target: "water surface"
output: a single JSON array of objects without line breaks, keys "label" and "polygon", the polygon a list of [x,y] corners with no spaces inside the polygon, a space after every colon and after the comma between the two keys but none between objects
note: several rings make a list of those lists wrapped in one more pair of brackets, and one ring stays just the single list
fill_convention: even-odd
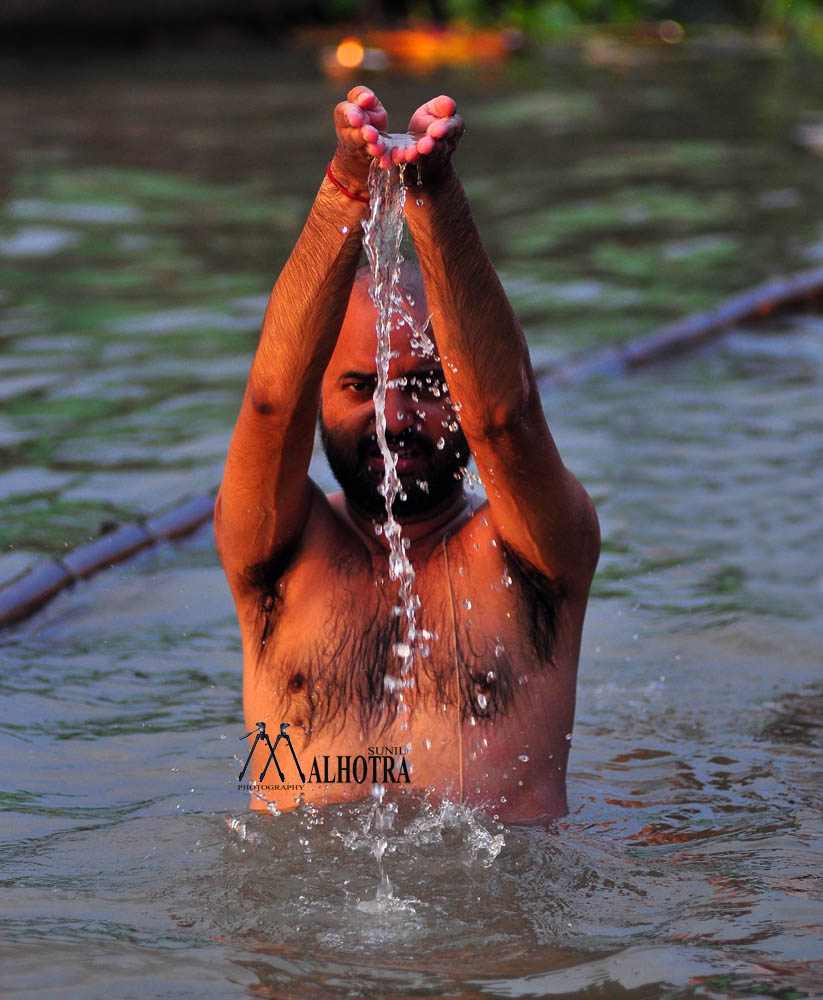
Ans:
[{"label": "water surface", "polygon": [[[145,996],[780,997],[822,995],[823,837],[819,494],[821,315],[810,311],[740,328],[719,347],[640,375],[547,391],[544,407],[564,457],[597,500],[605,545],[587,619],[569,777],[570,815],[548,831],[509,827],[451,806],[403,804],[395,818],[384,858],[395,900],[378,908],[372,803],[273,817],[251,816],[235,780],[244,756],[239,631],[208,527],[187,541],[164,544],[70,591],[2,638],[2,984],[10,995],[109,997]],[[203,57],[27,71],[8,65],[2,83],[4,196],[0,217],[1,568],[3,579],[115,522],[155,511],[217,483],[269,285],[295,236],[330,149],[326,112],[342,88],[320,79],[304,56],[276,52],[269,58]],[[517,65],[494,81],[451,73],[434,80],[384,80],[385,102],[409,108],[438,91],[455,93],[470,124],[459,161],[482,228],[539,360],[627,338],[778,272],[809,267],[823,258],[821,163],[789,142],[796,114],[823,106],[821,66],[777,58],[732,56],[709,64],[682,54],[624,70],[591,69],[564,55]]]}]

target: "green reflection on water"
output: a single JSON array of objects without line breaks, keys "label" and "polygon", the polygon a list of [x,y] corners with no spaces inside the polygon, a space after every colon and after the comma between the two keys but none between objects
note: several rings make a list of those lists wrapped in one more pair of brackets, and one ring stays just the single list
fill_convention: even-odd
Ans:
[{"label": "green reflection on water", "polygon": [[[180,473],[153,504],[166,507],[185,492],[186,475],[219,478],[220,435],[229,435],[270,286],[294,240],[331,148],[328,114],[340,87],[318,80],[308,63],[287,59],[279,72],[263,55],[215,64],[198,61],[90,68],[78,90],[69,66],[2,84],[9,125],[0,138],[8,179],[0,206],[0,396],[5,404],[0,430],[0,454],[15,477],[5,482],[1,549],[22,545],[40,552],[58,552],[97,532],[100,522],[147,511],[146,497],[112,496],[110,472]],[[456,95],[469,125],[457,159],[484,236],[541,363],[590,347],[625,341],[679,315],[704,307],[775,272],[810,266],[821,240],[820,161],[785,142],[797,116],[823,98],[823,74],[812,60],[796,71],[780,56],[751,63],[743,55],[705,62],[674,58],[601,72],[556,53],[514,62],[495,76],[494,93],[482,73],[444,73],[429,85]],[[410,104],[419,84],[388,76],[380,84],[391,107]],[[34,482],[46,469],[66,476],[49,490],[24,483],[30,469]],[[284,126],[296,145],[283,146],[278,133]]]}]

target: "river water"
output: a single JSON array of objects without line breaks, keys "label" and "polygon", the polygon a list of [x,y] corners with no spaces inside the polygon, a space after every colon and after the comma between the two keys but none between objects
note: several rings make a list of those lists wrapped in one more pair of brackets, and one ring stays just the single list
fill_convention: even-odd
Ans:
[{"label": "river water", "polygon": [[[570,815],[547,831],[506,826],[452,806],[402,805],[382,859],[395,899],[378,907],[372,803],[274,817],[250,815],[236,779],[244,756],[239,630],[208,527],[183,542],[164,544],[63,594],[37,616],[2,635],[0,983],[7,994],[76,997],[815,997],[823,995],[823,684],[819,590],[821,313],[808,311],[739,328],[718,347],[636,375],[545,391],[546,413],[565,459],[596,499],[605,542],[584,636],[569,777]],[[155,512],[217,483],[269,286],[296,234],[331,149],[327,112],[345,86],[320,79],[310,54],[281,52],[137,58],[110,64],[2,66],[0,257],[0,520],[3,580],[116,522]],[[823,259],[823,161],[791,142],[797,120],[823,106],[821,63],[769,54],[684,50],[623,55],[619,65],[590,67],[573,54],[539,54],[489,77],[455,72],[428,79],[377,78],[387,104],[409,110],[438,91],[455,94],[469,124],[458,159],[479,223],[541,364],[574,349],[620,342],[775,273],[812,267]],[[319,458],[312,468],[324,487],[332,484]]]}]

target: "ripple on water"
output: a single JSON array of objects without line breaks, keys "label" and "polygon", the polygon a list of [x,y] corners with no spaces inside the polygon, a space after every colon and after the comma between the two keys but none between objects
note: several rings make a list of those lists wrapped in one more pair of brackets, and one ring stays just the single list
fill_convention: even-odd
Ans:
[{"label": "ripple on water", "polygon": [[20,259],[50,257],[81,242],[83,238],[80,233],[63,228],[42,226],[29,226],[20,229],[10,236],[0,239],[0,256]]}]

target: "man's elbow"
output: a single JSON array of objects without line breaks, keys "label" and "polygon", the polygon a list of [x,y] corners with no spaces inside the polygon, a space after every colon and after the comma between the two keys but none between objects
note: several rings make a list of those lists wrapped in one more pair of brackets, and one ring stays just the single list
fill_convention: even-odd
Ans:
[{"label": "man's elbow", "polygon": [[582,565],[588,572],[590,581],[594,576],[599,560],[601,549],[601,537],[599,519],[593,502],[585,489],[581,487],[582,497],[581,508],[579,518],[579,529],[581,561]]},{"label": "man's elbow", "polygon": [[475,407],[470,415],[463,412],[461,416],[461,424],[466,434],[475,440],[483,440],[493,444],[514,436],[519,437],[537,420],[541,425],[546,426],[541,403],[538,410],[535,409],[531,394],[527,391],[502,394],[497,398],[485,400],[482,406]]},{"label": "man's elbow", "polygon": [[223,509],[223,489],[221,484],[215,500],[213,518],[215,545],[217,552],[222,564],[225,566],[225,525]]}]

